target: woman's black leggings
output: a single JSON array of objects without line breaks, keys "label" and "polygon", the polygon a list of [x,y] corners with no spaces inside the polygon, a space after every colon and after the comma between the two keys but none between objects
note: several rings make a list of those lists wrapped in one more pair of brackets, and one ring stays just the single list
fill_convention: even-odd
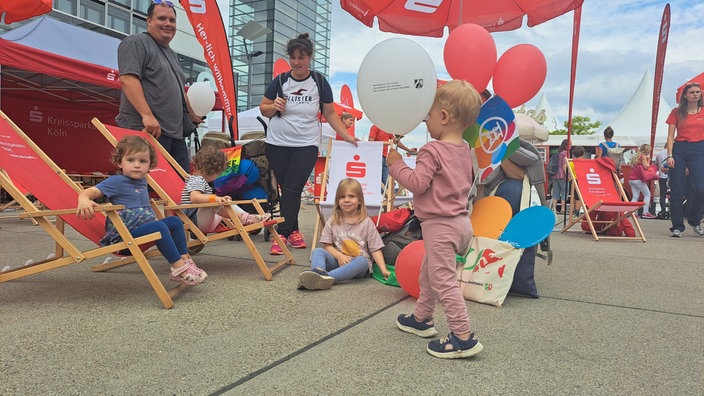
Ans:
[{"label": "woman's black leggings", "polygon": [[273,171],[281,191],[280,207],[281,215],[286,220],[279,225],[278,231],[283,237],[287,237],[294,231],[299,229],[298,218],[301,202],[301,195],[306,183],[314,168],[318,153],[318,146],[292,147],[284,147],[266,143],[266,156],[269,166]]}]

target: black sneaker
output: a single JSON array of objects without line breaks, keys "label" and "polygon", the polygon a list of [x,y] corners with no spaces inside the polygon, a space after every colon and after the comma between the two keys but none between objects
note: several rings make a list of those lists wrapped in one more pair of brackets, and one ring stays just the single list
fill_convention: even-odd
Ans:
[{"label": "black sneaker", "polygon": [[303,271],[299,276],[299,284],[298,289],[317,290],[329,289],[334,283],[335,279],[328,275],[322,275],[316,272],[312,271]]},{"label": "black sneaker", "polygon": [[428,353],[436,357],[449,359],[464,358],[474,356],[483,350],[483,346],[479,341],[474,338],[474,333],[470,333],[469,339],[465,341],[458,338],[451,332],[449,335],[440,339],[429,342],[427,348]]},{"label": "black sneaker", "polygon": [[398,328],[406,332],[414,334],[424,338],[431,337],[437,334],[437,331],[432,323],[432,319],[428,319],[419,323],[415,318],[413,314],[409,314],[407,315],[399,315],[397,319],[397,324]]}]

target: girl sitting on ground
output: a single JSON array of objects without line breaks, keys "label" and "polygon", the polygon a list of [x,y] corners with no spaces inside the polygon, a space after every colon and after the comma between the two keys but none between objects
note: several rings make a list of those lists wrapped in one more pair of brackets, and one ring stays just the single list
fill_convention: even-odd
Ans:
[{"label": "girl sitting on ground", "polygon": [[[230,203],[233,199],[229,196],[216,196],[209,184],[224,172],[227,166],[225,153],[212,146],[204,146],[192,159],[193,174],[188,177],[182,193],[182,204],[216,202],[222,205],[231,205],[238,216],[240,221],[244,226],[265,221],[269,219],[271,215],[267,213],[262,215],[249,214],[238,206]],[[196,209],[187,209],[185,213],[195,221],[199,229],[205,233],[217,232],[222,228],[221,224],[228,215],[223,207],[205,207]]]},{"label": "girl sitting on ground", "polygon": [[[105,196],[113,205],[124,205],[125,209],[118,213],[132,236],[137,237],[160,231],[161,239],[155,241],[159,250],[171,265],[169,280],[190,285],[199,284],[207,278],[206,272],[198,268],[188,253],[183,223],[178,217],[172,216],[157,220],[150,205],[146,175],[157,163],[157,155],[150,143],[138,136],[126,136],[117,145],[112,155],[112,161],[118,166],[118,173],[92,187],[87,188],[79,194],[76,215],[81,218],[88,219],[94,217],[95,200]],[[106,234],[100,242],[100,246],[110,246],[123,240],[111,221],[106,219]]]},{"label": "girl sitting on ground", "polygon": [[316,248],[311,254],[311,270],[302,272],[299,277],[299,288],[311,290],[328,289],[335,283],[351,279],[369,277],[372,272],[372,258],[386,280],[391,275],[387,269],[381,249],[384,245],[373,221],[368,217],[361,184],[355,179],[348,178],[341,181],[338,186],[335,197],[335,205],[331,216],[323,229],[321,237],[322,248]]}]

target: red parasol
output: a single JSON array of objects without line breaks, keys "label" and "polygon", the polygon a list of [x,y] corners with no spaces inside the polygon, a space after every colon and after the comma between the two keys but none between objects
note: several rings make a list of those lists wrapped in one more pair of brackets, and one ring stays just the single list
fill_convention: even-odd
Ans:
[{"label": "red parasol", "polygon": [[48,13],[52,10],[52,0],[26,0],[22,1],[14,0],[0,0],[0,18],[4,13],[4,23],[7,24],[25,20],[30,18]]},{"label": "red parasol", "polygon": [[436,0],[340,0],[341,7],[357,19],[372,28],[375,16],[381,31],[420,36],[442,37],[446,26],[451,30],[462,24],[472,23],[485,27],[489,32],[517,30],[522,24],[523,17],[527,15],[529,28],[581,7],[583,0]]}]

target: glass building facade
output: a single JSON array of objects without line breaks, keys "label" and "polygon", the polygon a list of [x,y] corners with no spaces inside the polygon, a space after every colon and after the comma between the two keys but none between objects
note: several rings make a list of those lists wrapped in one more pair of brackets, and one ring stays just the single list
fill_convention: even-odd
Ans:
[{"label": "glass building facade", "polygon": [[[279,57],[288,61],[288,56],[285,51],[287,42],[301,33],[308,32],[314,44],[314,52],[311,68],[327,76],[329,72],[330,36],[332,7],[331,0],[300,1],[290,0],[231,0],[227,27],[230,40],[233,67],[237,76],[238,96],[238,111],[242,111],[259,105],[266,87],[272,80],[273,64]],[[271,32],[253,41],[245,40],[237,34],[238,30],[249,21],[254,21],[269,28]],[[255,54],[260,50],[262,54],[248,59],[247,54]],[[251,87],[251,92],[246,91]]]}]

